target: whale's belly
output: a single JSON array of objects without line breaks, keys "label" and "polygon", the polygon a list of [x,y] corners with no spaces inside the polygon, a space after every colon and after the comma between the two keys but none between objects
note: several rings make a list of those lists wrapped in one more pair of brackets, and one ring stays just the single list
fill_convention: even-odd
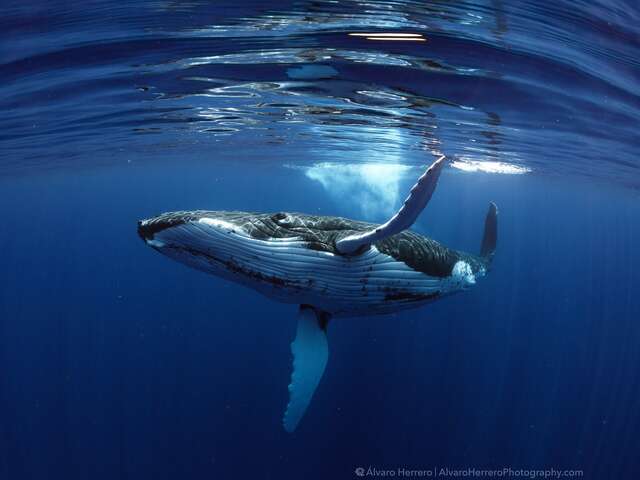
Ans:
[{"label": "whale's belly", "polygon": [[260,240],[247,236],[235,229],[212,229],[203,224],[200,228],[192,224],[172,228],[161,242],[193,245],[192,249],[178,248],[163,248],[164,253],[192,267],[250,287],[278,301],[289,303],[310,304],[335,316],[351,316],[367,314],[381,314],[407,308],[417,307],[459,289],[463,279],[452,277],[434,277],[413,269],[403,262],[381,252],[373,246],[366,252],[357,256],[349,257],[309,248],[308,243],[298,238]]}]

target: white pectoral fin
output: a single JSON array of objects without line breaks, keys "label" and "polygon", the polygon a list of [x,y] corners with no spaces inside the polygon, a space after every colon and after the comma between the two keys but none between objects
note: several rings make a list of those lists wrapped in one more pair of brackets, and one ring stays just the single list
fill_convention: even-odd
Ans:
[{"label": "white pectoral fin", "polygon": [[304,415],[324,372],[328,357],[328,346],[325,329],[328,319],[327,315],[311,307],[301,306],[299,311],[296,337],[291,346],[293,357],[293,370],[289,387],[289,402],[286,409],[283,420],[284,427],[287,432],[293,432]]},{"label": "white pectoral fin", "polygon": [[336,247],[339,252],[346,255],[355,254],[361,249],[373,243],[398,233],[410,227],[415,221],[429,201],[436,187],[442,169],[446,161],[446,156],[440,156],[424,173],[413,187],[399,211],[386,223],[371,230],[342,238],[336,242]]}]

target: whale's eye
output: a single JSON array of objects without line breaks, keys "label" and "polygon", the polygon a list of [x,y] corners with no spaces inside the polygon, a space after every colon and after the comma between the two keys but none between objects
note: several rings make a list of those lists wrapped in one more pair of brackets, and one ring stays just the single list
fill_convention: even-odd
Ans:
[{"label": "whale's eye", "polygon": [[298,217],[285,212],[279,212],[272,215],[269,219],[278,227],[280,227],[285,230],[295,229],[301,226],[304,226]]},{"label": "whale's eye", "polygon": [[277,222],[286,218],[287,216],[288,215],[282,212],[279,212],[272,215],[271,219],[276,222]]}]

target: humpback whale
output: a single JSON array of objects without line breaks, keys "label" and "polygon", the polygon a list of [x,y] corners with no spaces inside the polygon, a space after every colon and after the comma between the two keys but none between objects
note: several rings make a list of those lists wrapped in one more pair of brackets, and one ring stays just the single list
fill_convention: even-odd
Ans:
[{"label": "humpback whale", "polygon": [[285,431],[294,432],[310,403],[328,361],[327,325],[334,318],[383,314],[419,307],[470,287],[489,270],[497,242],[497,206],[491,202],[485,218],[484,233],[478,255],[458,251],[409,230],[432,196],[446,159],[441,155],[421,176],[396,214],[385,223],[379,225],[338,217],[309,215],[289,212],[265,213],[202,210],[170,212],[138,222],[138,234],[152,249],[191,267],[242,284],[278,301],[299,305],[296,335],[292,344],[293,364],[288,402],[283,419]]}]

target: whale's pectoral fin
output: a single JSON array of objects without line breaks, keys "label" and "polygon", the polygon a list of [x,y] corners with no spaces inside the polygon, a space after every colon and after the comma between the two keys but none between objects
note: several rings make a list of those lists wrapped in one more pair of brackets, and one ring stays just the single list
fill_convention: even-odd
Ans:
[{"label": "whale's pectoral fin", "polygon": [[490,201],[489,209],[485,218],[485,224],[483,237],[481,245],[480,254],[483,257],[489,262],[492,260],[496,249],[498,232],[497,234],[497,222],[498,210],[496,204]]},{"label": "whale's pectoral fin", "polygon": [[291,346],[293,357],[293,370],[289,387],[289,402],[283,418],[284,429],[288,432],[293,432],[304,414],[312,398],[318,384],[324,372],[328,357],[328,345],[326,335],[326,326],[329,319],[329,315],[310,306],[301,305],[299,310],[296,337]]},{"label": "whale's pectoral fin", "polygon": [[399,211],[389,220],[384,224],[370,230],[342,238],[336,242],[336,247],[339,253],[346,255],[353,255],[361,252],[374,242],[378,241],[398,233],[408,228],[414,223],[429,201],[436,187],[442,169],[446,161],[444,154],[438,158],[424,173],[413,187]]}]

